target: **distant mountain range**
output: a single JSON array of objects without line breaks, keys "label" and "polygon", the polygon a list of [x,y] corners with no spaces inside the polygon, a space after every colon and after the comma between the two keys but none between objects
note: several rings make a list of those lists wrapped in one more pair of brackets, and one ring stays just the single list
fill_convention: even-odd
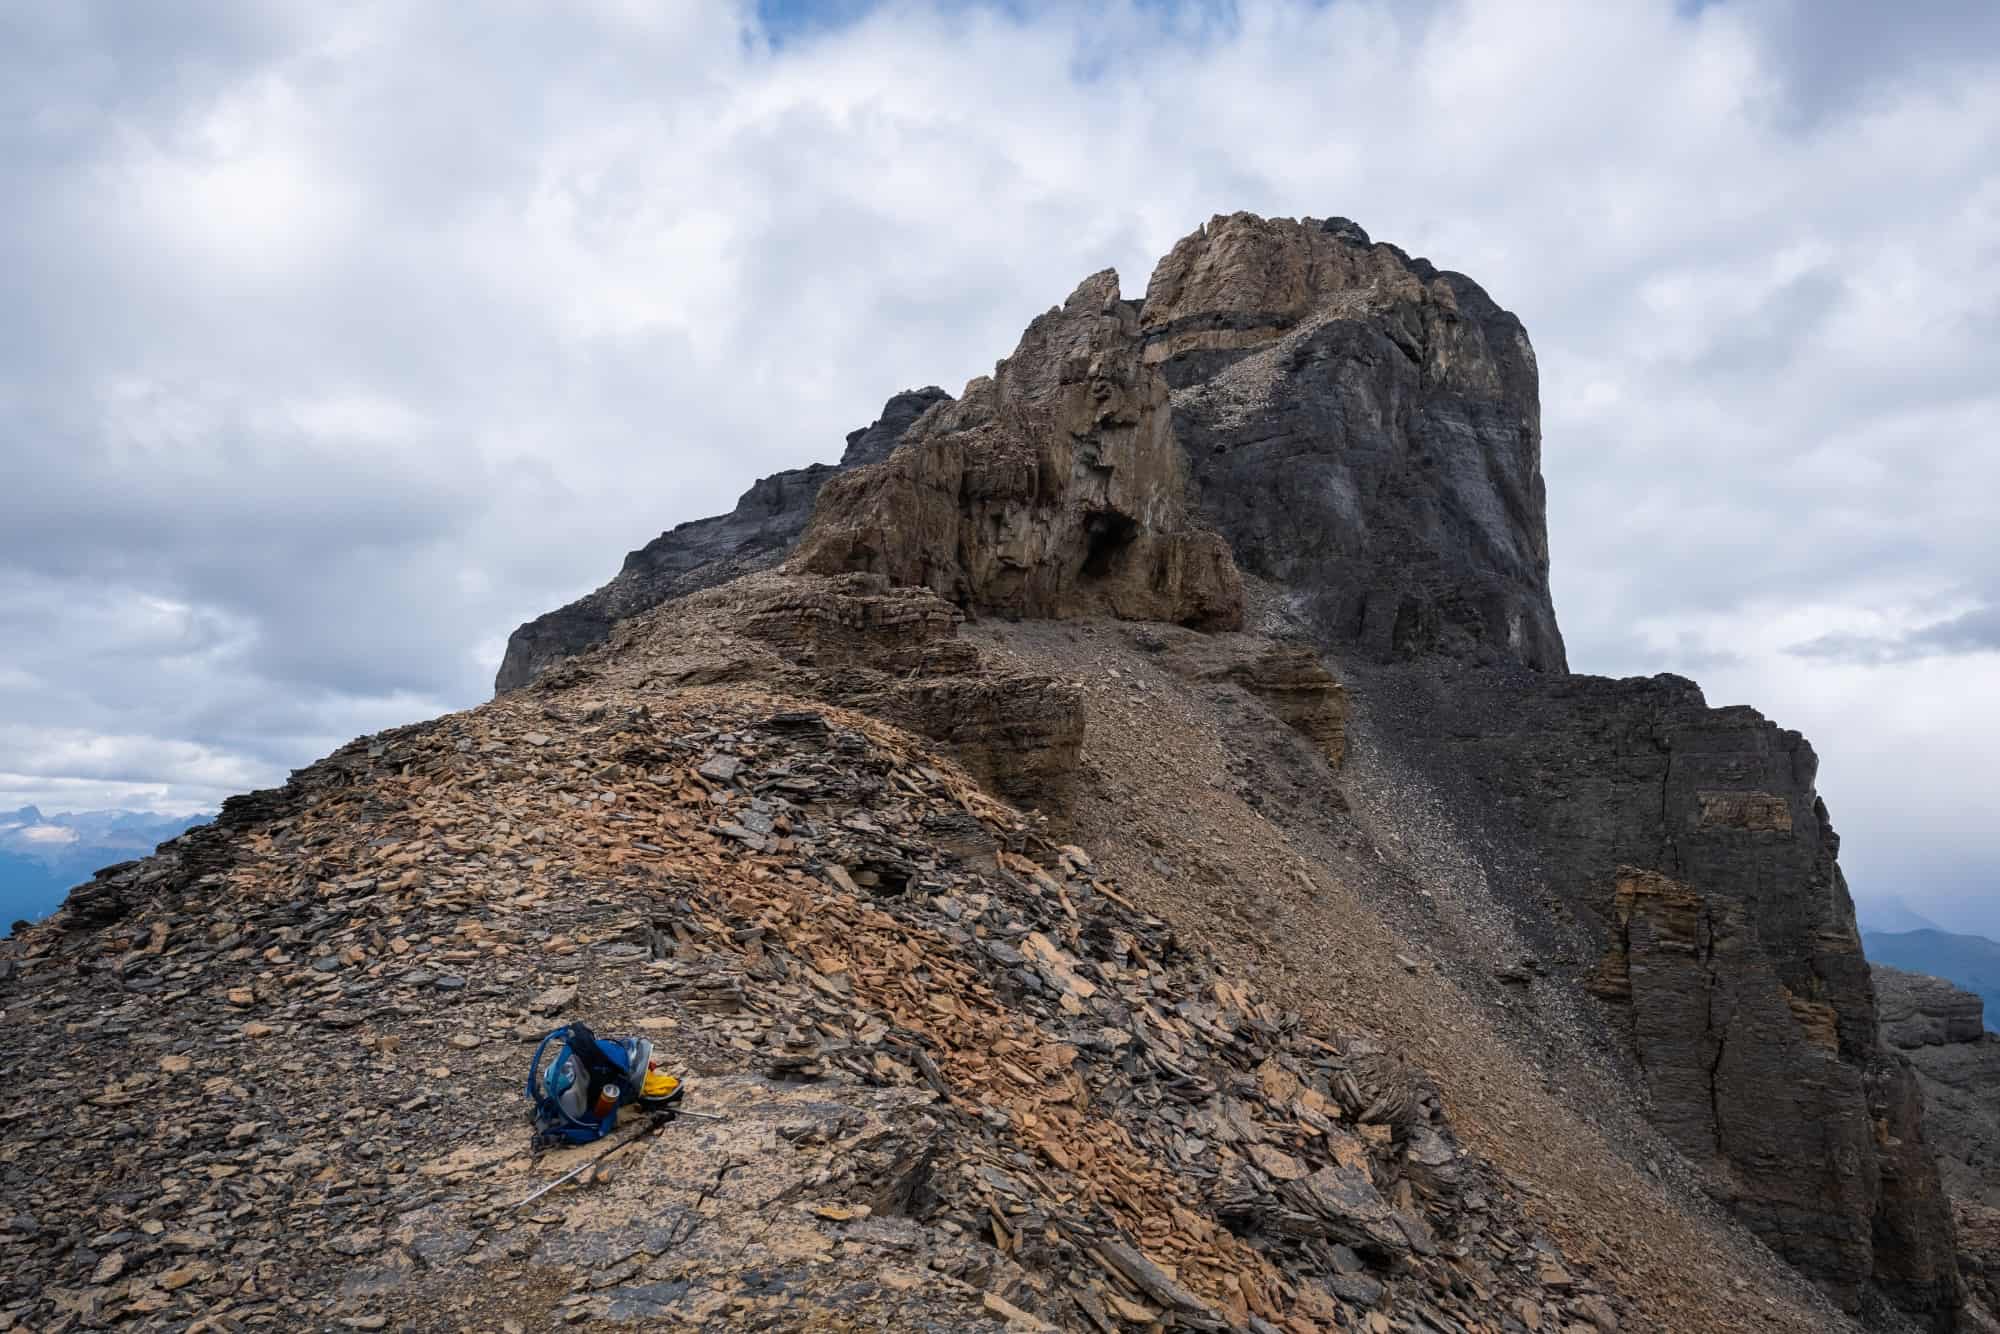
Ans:
[{"label": "distant mountain range", "polygon": [[16,920],[40,918],[57,908],[72,886],[88,880],[101,867],[149,855],[157,845],[212,817],[206,813],[187,816],[164,816],[125,810],[105,810],[44,815],[37,807],[29,806],[0,813],[0,931]]},{"label": "distant mountain range", "polygon": [[1893,932],[1863,929],[1864,951],[1871,962],[1944,979],[1978,995],[1986,1002],[1986,1022],[1989,1029],[2000,1020],[2000,944],[1983,936],[1954,933],[1935,928]]},{"label": "distant mountain range", "polygon": [[1923,930],[1945,931],[1946,927],[1912,909],[1900,897],[1892,896],[1856,897],[1856,910],[1860,926],[1864,932],[1911,932]]}]

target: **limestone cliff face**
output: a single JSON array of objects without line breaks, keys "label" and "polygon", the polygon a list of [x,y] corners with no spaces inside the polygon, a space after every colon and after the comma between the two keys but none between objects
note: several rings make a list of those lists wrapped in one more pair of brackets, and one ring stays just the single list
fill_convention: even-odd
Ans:
[{"label": "limestone cliff face", "polygon": [[[1883,1040],[1913,1063],[1923,1097],[1928,1136],[1934,1148],[1945,1188],[1955,1201],[2000,1211],[2000,1036],[1985,1030],[1982,999],[1944,980],[1878,965],[1872,967]],[[1995,1246],[1992,1257],[2000,1260],[2000,1246]]]},{"label": "limestone cliff face", "polygon": [[1883,1041],[1913,1066],[1928,1140],[1953,1211],[1958,1266],[1970,1291],[1991,1312],[2000,1309],[2000,1036],[1985,1029],[1983,999],[1944,980],[1877,964],[1871,968]]},{"label": "limestone cliff face", "polygon": [[1876,1290],[1906,1309],[1947,1323],[1960,1298],[1948,1209],[1932,1163],[1915,1078],[1877,1036],[1877,1010],[1831,823],[1814,787],[1818,760],[1807,741],[1748,708],[1710,709],[1695,683],[1671,676],[1614,680],[1436,662],[1421,668],[1350,668],[1344,680],[1403,758],[1458,812],[1496,890],[1552,962],[1551,975],[1594,993],[1640,1071],[1657,1125],[1710,1177],[1711,1189],[1774,1248],[1852,1307]]},{"label": "limestone cliff face", "polygon": [[1616,882],[1612,941],[1591,988],[1619,1005],[1643,1070],[1657,1124],[1707,1172],[1718,1196],[1801,1267],[1820,1276],[1850,1301],[1858,1298],[1867,1275],[1917,1309],[1943,1308],[1951,1291],[1949,1230],[1938,1206],[1939,1174],[1925,1143],[1917,1087],[1905,1062],[1869,1050],[1843,1061],[1836,1009],[1788,988],[1739,900],[1705,897],[1658,873],[1628,870]]},{"label": "limestone cliff face", "polygon": [[1117,275],[1107,270],[1083,282],[1064,304],[1033,321],[1013,355],[970,384],[956,403],[926,415],[885,461],[838,478],[826,487],[793,564],[814,574],[862,571],[886,575],[899,584],[928,586],[960,606],[1010,617],[1059,617],[1096,612],[1217,629],[1236,628],[1242,620],[1242,584],[1224,541],[1190,522],[1185,457],[1173,438],[1166,384],[1144,360],[1137,313],[1119,297]]},{"label": "limestone cliff face", "polygon": [[1566,662],[1551,600],[1535,361],[1522,325],[1469,280],[1377,243],[1345,219],[1268,220],[1241,213],[1216,219],[1175,246],[1151,276],[1143,313],[1147,357],[1173,386],[1174,423],[1200,487],[1204,514],[1224,532],[1244,569],[1286,585],[1322,640],[1400,656],[1445,652],[1560,671]]},{"label": "limestone cliff face", "polygon": [[1881,1044],[1867,970],[1809,744],[1748,708],[1710,709],[1692,681],[1570,677],[1551,601],[1535,361],[1522,326],[1469,280],[1377,243],[1345,219],[1291,221],[1240,214],[1217,218],[1179,243],[1155,270],[1143,311],[1148,356],[1173,386],[1174,432],[1188,451],[1204,517],[1227,535],[1244,570],[1276,582],[1322,648],[1345,660],[1341,678],[1384,739],[1456,812],[1495,885],[1573,984],[1596,989],[1641,1072],[1657,1123],[1710,1178],[1713,1190],[1778,1251],[1854,1307],[1876,1290],[1907,1309],[1947,1321],[1959,1302],[1950,1221],[1924,1139],[1916,1081]]}]

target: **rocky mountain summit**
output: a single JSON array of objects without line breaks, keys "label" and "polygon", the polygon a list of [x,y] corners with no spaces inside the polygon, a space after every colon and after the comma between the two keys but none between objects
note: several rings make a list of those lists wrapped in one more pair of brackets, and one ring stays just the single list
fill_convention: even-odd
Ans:
[{"label": "rocky mountain summit", "polygon": [[1268,220],[1244,214],[1215,218],[1160,261],[1141,302],[1126,302],[1102,273],[1032,327],[1014,356],[957,402],[930,407],[887,459],[834,481],[792,563],[810,571],[868,570],[929,587],[971,613],[1035,617],[1105,613],[1225,628],[1236,622],[1231,581],[1200,526],[1225,537],[1236,567],[1276,593],[1275,619],[1321,652],[1407,781],[1446,809],[1453,839],[1542,961],[1523,984],[1566,986],[1599,998],[1570,1027],[1623,1053],[1661,1128],[1761,1238],[1856,1309],[1878,1300],[1948,1323],[1959,1302],[1948,1212],[1924,1141],[1915,1078],[1877,1034],[1875,1003],[1810,745],[1749,709],[1710,710],[1695,684],[1671,676],[1619,682],[1569,674],[1550,595],[1535,360],[1524,330],[1471,280],[1377,243],[1347,219]]},{"label": "rocky mountain summit", "polygon": [[[1235,216],[1215,218],[1162,259],[1141,301],[1094,274],[961,395],[900,394],[835,465],[767,478],[729,516],[680,526],[634,554],[606,588],[516,631],[490,704],[354,744],[141,861],[109,869],[0,954],[0,1070],[45,1106],[85,1058],[118,1078],[61,1125],[9,1112],[0,1329],[142,1324],[443,1329],[665,1323],[713,1328],[1495,1331],[1989,1329],[1972,1213],[1954,1216],[1925,1127],[1925,1092],[1864,959],[1810,745],[1749,709],[1710,709],[1692,681],[1570,675],[1550,595],[1535,360],[1522,326],[1474,285],[1335,220]],[[564,1164],[531,1159],[513,1099],[531,1038],[568,1013],[665,1038],[712,1122],[672,1125],[610,1175],[520,1213],[507,1206]]]}]

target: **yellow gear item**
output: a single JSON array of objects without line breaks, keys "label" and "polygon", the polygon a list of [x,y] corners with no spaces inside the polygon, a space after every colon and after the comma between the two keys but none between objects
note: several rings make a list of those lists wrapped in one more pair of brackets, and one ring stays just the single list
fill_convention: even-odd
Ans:
[{"label": "yellow gear item", "polygon": [[659,1101],[673,1099],[680,1092],[680,1081],[675,1077],[649,1069],[643,1084],[641,1095],[643,1101]]}]

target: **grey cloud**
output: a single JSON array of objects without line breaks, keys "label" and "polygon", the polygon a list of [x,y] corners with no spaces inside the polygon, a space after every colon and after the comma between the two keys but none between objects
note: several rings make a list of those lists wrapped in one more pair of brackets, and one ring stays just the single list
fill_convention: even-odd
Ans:
[{"label": "grey cloud", "polygon": [[1781,59],[1789,96],[1787,115],[1795,124],[1808,128],[1858,105],[1879,99],[1899,81],[1957,66],[1966,50],[1990,50],[2000,43],[2000,8],[1981,0],[1902,0],[1890,7],[1868,0],[1746,0],[1743,5]]},{"label": "grey cloud", "polygon": [[1906,662],[1929,658],[2000,652],[2000,605],[1986,605],[1944,620],[1934,622],[1899,635],[1872,635],[1833,631],[1788,648],[1795,656],[1866,665]]},{"label": "grey cloud", "polygon": [[1713,337],[1691,360],[1689,370],[1705,382],[1719,378],[1764,377],[1779,373],[1812,355],[1812,339],[1843,302],[1843,279],[1836,273],[1812,270],[1785,281],[1744,317],[1725,322]]}]

